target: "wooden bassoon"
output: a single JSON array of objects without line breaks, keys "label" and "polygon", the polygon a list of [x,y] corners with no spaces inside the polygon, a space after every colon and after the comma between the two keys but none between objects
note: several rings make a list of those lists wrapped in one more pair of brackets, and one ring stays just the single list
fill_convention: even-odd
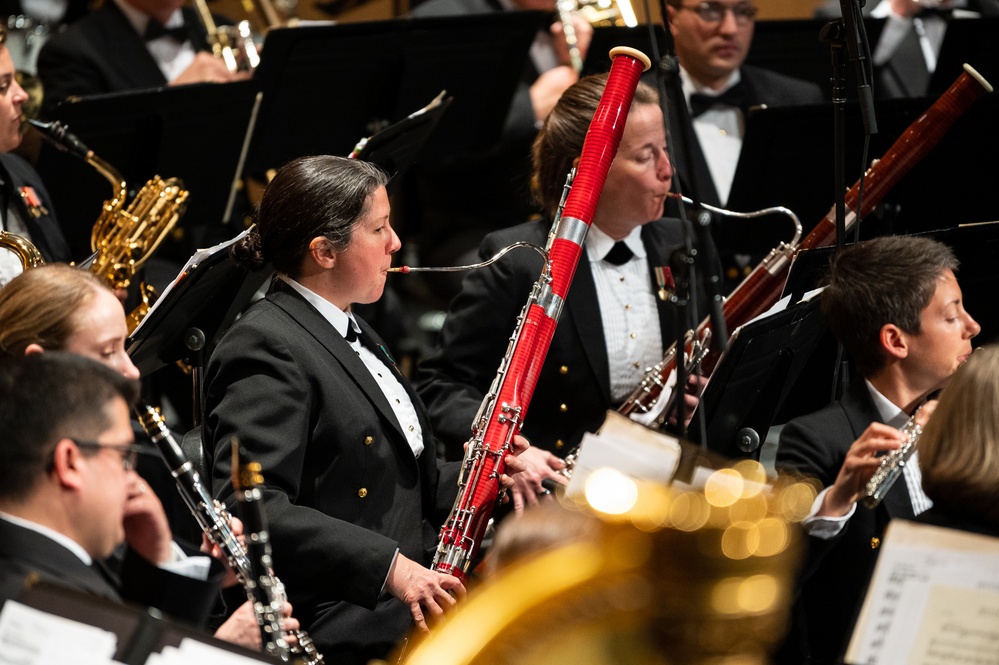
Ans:
[{"label": "wooden bassoon", "polygon": [[[880,160],[874,161],[865,176],[862,210],[856,210],[860,187],[860,179],[847,192],[845,198],[845,223],[847,230],[871,213],[893,186],[933,149],[959,117],[982,95],[992,91],[992,85],[966,63],[963,72],[932,106],[907,128]],[[732,331],[766,311],[776,303],[782,292],[793,257],[800,250],[832,245],[835,239],[835,208],[834,206],[812,231],[799,243],[782,243],[768,254],[763,260],[732,292],[723,304],[723,313],[728,330]],[[639,385],[617,410],[629,416],[662,412],[668,399],[670,378],[676,366],[675,344],[665,353],[664,360],[649,370]],[[709,376],[720,356],[715,352],[710,351],[702,359],[702,372]],[[692,340],[702,340],[711,328],[710,320],[704,318]],[[693,350],[691,341],[684,353],[689,356]],[[662,413],[655,422],[662,422],[666,414]]]}]

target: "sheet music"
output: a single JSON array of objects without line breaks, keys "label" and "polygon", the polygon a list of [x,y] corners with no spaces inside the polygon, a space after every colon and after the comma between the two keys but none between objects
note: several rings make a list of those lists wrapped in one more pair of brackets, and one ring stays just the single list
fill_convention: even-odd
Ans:
[{"label": "sheet music", "polygon": [[117,635],[105,630],[58,616],[9,600],[0,612],[0,665],[50,665],[54,663],[72,663],[76,665],[111,665],[117,646]]},{"label": "sheet music", "polygon": [[241,665],[256,664],[260,661],[222,649],[210,644],[190,639],[184,639],[178,647],[165,646],[161,653],[152,653],[146,661],[146,665],[189,665],[193,663],[212,663],[212,665]]},{"label": "sheet music", "polygon": [[852,664],[903,665],[999,665],[999,539],[897,520],[891,522],[885,536],[877,565],[845,661]]},{"label": "sheet music", "polygon": [[143,323],[151,318],[149,315],[156,310],[160,302],[166,301],[165,296],[171,292],[176,285],[180,283],[185,276],[209,257],[221,251],[225,250],[231,245],[243,238],[250,230],[245,230],[233,238],[222,242],[212,247],[196,251],[180,270],[177,277],[170,282],[152,305],[149,311],[129,337],[137,339],[141,337],[139,333],[143,330]]},{"label": "sheet music", "polygon": [[680,442],[674,437],[656,432],[613,411],[608,411],[607,419],[596,434],[586,433],[582,440],[572,477],[566,491],[570,496],[583,494],[586,478],[596,469],[611,467],[634,479],[669,483],[675,475],[681,454]]}]

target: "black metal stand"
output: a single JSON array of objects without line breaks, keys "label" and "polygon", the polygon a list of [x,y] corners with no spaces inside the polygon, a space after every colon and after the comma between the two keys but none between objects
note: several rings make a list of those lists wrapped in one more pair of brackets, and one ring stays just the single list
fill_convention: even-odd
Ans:
[{"label": "black metal stand", "polygon": [[[680,390],[674,406],[679,437],[686,437],[686,409],[683,397],[688,379],[685,364],[684,352],[686,345],[687,322],[692,320],[695,330],[701,319],[701,310],[697,305],[697,285],[702,284],[709,300],[708,312],[713,330],[712,343],[720,353],[726,349],[728,337],[727,327],[722,309],[721,279],[717,258],[706,249],[712,245],[710,231],[712,214],[702,207],[692,179],[689,197],[694,203],[695,215],[694,234],[691,234],[685,208],[681,200],[678,211],[684,233],[684,245],[673,258],[671,265],[675,273],[676,288],[671,299],[675,310],[676,332],[676,382],[673,390]],[[668,11],[664,0],[660,0],[660,10],[665,30],[666,54],[660,56],[657,50],[653,24],[649,24],[650,40],[653,47],[653,59],[656,64],[656,80],[667,138],[667,150],[672,165],[677,163],[674,154],[674,132],[687,132],[682,143],[686,152],[695,138],[692,131],[688,131],[692,126],[684,99],[673,39],[667,23]],[[666,106],[668,99],[678,100],[675,109],[681,121],[679,127],[670,127],[669,114]],[[680,177],[673,178],[673,191],[682,196]],[[685,164],[693,164],[691,156],[686,154]],[[702,440],[699,445],[706,450],[706,441]],[[707,431],[702,422],[701,432]]]}]

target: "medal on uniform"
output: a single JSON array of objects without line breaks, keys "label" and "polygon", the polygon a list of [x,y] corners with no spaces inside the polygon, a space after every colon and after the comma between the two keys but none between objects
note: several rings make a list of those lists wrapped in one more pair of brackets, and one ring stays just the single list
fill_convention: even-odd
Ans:
[{"label": "medal on uniform", "polygon": [[675,288],[675,284],[671,269],[669,266],[654,267],[654,274],[656,283],[658,287],[657,294],[660,300],[665,301],[672,297]]},{"label": "medal on uniform", "polygon": [[31,186],[24,186],[20,188],[20,195],[25,204],[28,211],[31,215],[37,219],[44,215],[49,215],[48,211],[43,205],[40,198]]}]

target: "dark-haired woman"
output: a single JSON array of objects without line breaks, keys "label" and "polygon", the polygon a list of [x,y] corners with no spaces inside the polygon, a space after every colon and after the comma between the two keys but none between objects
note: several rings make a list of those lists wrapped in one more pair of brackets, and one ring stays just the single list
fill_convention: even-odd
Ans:
[{"label": "dark-haired woman", "polygon": [[[422,629],[465,593],[459,579],[427,569],[438,532],[456,496],[457,466],[437,463],[436,446],[424,407],[393,362],[392,355],[371,327],[351,313],[351,304],[375,302],[381,296],[399,239],[390,224],[385,174],[368,163],[324,155],[294,160],[279,171],[261,198],[255,229],[233,247],[234,258],[253,270],[270,263],[277,274],[266,298],[254,304],[227,333],[209,360],[206,377],[206,442],[215,449],[213,483],[217,497],[231,498],[230,439],[234,434],[252,459],[262,463],[276,574],[283,580],[298,615],[329,663],[362,663],[385,656],[414,623]],[[510,456],[507,468],[518,470],[519,461]]]}]

